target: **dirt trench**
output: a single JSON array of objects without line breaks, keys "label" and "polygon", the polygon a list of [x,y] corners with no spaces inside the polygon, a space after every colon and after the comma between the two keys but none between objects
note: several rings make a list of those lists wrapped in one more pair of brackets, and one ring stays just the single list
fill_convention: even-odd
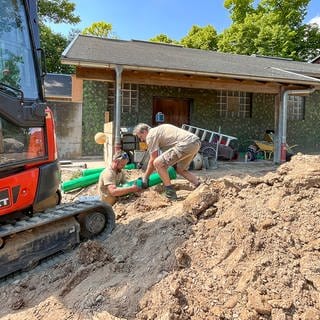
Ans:
[{"label": "dirt trench", "polygon": [[[117,227],[105,242],[93,240],[83,243],[68,255],[62,263],[40,271],[31,271],[23,278],[0,288],[0,297],[2,304],[0,319],[12,320],[55,319],[147,319],[296,320],[320,320],[320,228],[319,224],[320,208],[320,156],[296,155],[290,161],[273,170],[253,172],[252,167],[245,167],[239,172],[230,170],[219,177],[218,171],[210,176],[202,172],[202,185],[195,190],[186,181],[179,179],[174,181],[180,201],[171,202],[163,197],[161,186],[155,186],[138,195],[132,195],[121,200],[114,207],[117,217]],[[83,194],[93,195],[97,193],[96,185],[86,189]],[[79,195],[75,192],[64,198],[68,202]]]}]

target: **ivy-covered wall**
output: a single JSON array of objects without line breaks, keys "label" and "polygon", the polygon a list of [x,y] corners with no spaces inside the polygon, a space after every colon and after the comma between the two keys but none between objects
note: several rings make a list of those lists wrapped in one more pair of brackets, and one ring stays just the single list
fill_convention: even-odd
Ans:
[{"label": "ivy-covered wall", "polygon": [[[214,131],[218,131],[220,127],[221,132],[228,135],[235,136],[239,139],[239,145],[240,151],[244,151],[251,144],[253,139],[262,140],[266,130],[275,130],[275,96],[268,94],[252,94],[252,117],[244,119],[232,118],[221,118],[218,113],[217,108],[217,92],[214,90],[192,89],[146,85],[139,85],[138,109],[129,113],[122,113],[121,118],[121,127],[134,127],[138,122],[152,123],[153,97],[187,98],[192,100],[192,104],[190,112],[190,125],[199,127]],[[103,130],[104,118],[104,112],[109,111],[113,120],[113,106],[109,107],[107,103],[107,99],[108,83],[104,82],[90,81],[84,81],[84,88],[83,115],[83,155],[103,155],[103,147],[95,143],[93,138],[96,132]],[[306,97],[306,105],[305,120],[295,121],[288,121],[287,134],[287,140],[289,145],[298,144],[296,151],[301,151],[307,153],[320,153],[320,128],[319,124],[320,116],[320,92],[316,92],[310,97]]]},{"label": "ivy-covered wall", "polygon": [[107,82],[97,81],[84,81],[83,86],[83,101],[82,124],[82,156],[88,156],[99,155],[103,156],[103,145],[99,145],[95,142],[94,137],[97,132],[103,131],[105,114],[105,111],[111,111],[108,110],[107,99],[108,87]]},{"label": "ivy-covered wall", "polygon": [[264,134],[265,130],[274,129],[274,96],[263,94],[253,94],[253,98],[252,117],[247,119],[229,118],[221,118],[217,111],[217,92],[213,90],[186,89],[169,87],[149,86],[139,86],[139,117],[138,122],[152,123],[152,105],[154,96],[184,98],[188,98],[193,100],[190,112],[190,125],[214,131],[219,131],[226,135],[236,136],[239,140],[239,148],[246,149],[248,145],[252,143],[252,139],[262,139]]},{"label": "ivy-covered wall", "polygon": [[295,149],[295,151],[300,151],[304,153],[314,153],[319,154],[320,152],[320,91],[317,91],[310,96],[306,97],[305,114],[304,120],[288,120],[287,127],[287,141],[290,146],[296,144],[298,145]]}]

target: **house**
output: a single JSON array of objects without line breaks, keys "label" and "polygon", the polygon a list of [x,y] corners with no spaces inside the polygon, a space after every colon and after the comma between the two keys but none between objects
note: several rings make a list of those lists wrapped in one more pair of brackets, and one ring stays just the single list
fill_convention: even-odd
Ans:
[{"label": "house", "polygon": [[53,113],[55,120],[56,133],[58,149],[58,155],[59,159],[72,159],[80,157],[82,153],[82,80],[70,75],[49,73],[45,75],[44,82],[44,91],[46,100]]},{"label": "house", "polygon": [[[166,122],[180,126],[184,123],[214,131],[220,130],[226,134],[238,137],[240,144],[239,148],[245,150],[252,140],[262,138],[266,130],[275,130],[275,163],[282,162],[286,143],[298,144],[301,152],[320,152],[320,126],[318,125],[320,117],[320,65],[300,62],[279,58],[252,55],[248,56],[185,48],[181,46],[133,40],[129,41],[109,39],[79,34],[62,53],[62,63],[76,65],[76,78],[95,83],[99,81],[95,91],[91,94],[94,99],[103,99],[103,110],[90,109],[87,120],[93,128],[96,122],[89,117],[97,114],[103,119],[103,111],[109,111],[115,125],[115,144],[119,144],[119,126],[133,126],[140,121],[155,125],[155,116],[159,111],[164,114]],[[84,102],[84,111],[89,106]]]}]

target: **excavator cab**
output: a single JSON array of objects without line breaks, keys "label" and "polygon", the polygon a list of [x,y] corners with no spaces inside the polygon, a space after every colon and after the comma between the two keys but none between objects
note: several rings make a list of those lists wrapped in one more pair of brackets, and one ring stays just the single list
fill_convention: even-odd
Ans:
[{"label": "excavator cab", "polygon": [[[35,44],[39,44],[36,21],[36,2],[31,0],[27,2],[23,0],[1,0],[3,4],[0,13],[0,139],[0,177],[1,181],[0,202],[0,216],[5,214],[23,210],[28,211],[38,211],[58,204],[61,198],[59,194],[59,170],[52,112],[46,107],[43,95],[42,84],[42,76],[39,50]],[[32,184],[30,180],[40,182]],[[40,191],[45,188],[45,192]]]},{"label": "excavator cab", "polygon": [[60,171],[57,152],[53,114],[46,104],[43,93],[43,77],[41,66],[44,57],[43,52],[39,47],[39,39],[36,0],[0,0],[0,159],[0,278],[28,266],[32,266],[42,259],[79,243],[80,239],[86,239],[97,235],[102,232],[109,233],[113,230],[115,223],[115,217],[112,207],[100,201],[84,201],[61,205],[60,180]]}]

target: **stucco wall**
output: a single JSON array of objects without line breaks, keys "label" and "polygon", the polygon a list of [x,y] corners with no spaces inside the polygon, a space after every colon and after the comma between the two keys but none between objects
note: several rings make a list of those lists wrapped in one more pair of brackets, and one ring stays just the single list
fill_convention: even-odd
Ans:
[{"label": "stucco wall", "polygon": [[48,104],[52,111],[53,111],[55,123],[57,141],[58,149],[58,156],[60,160],[73,159],[80,157],[82,154],[82,130],[81,126],[82,120],[82,107],[81,103],[63,102],[49,102]]}]

